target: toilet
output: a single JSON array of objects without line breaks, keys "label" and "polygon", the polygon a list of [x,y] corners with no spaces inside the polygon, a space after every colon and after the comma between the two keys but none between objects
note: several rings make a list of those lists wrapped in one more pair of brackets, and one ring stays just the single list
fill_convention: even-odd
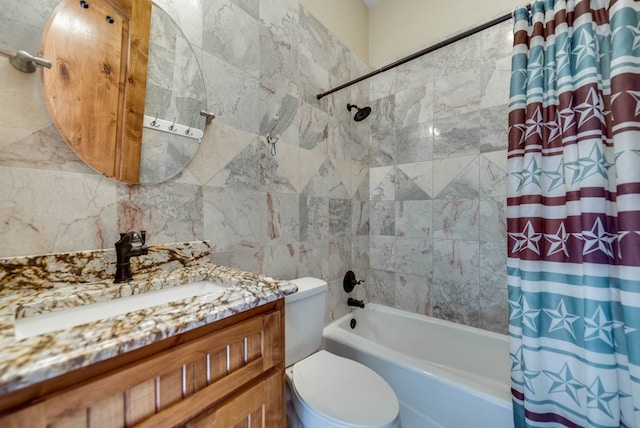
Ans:
[{"label": "toilet", "polygon": [[287,428],[399,428],[399,404],[395,393],[382,377],[367,367],[355,361],[340,357],[320,349],[325,318],[327,283],[320,279],[308,277],[291,281],[298,286],[298,292],[285,297],[285,326],[287,401]]}]

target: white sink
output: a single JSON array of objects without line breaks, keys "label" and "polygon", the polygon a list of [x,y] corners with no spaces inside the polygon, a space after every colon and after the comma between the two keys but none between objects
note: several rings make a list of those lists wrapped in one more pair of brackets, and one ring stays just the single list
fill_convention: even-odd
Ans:
[{"label": "white sink", "polygon": [[45,313],[15,320],[15,336],[17,340],[68,328],[87,323],[134,311],[193,297],[208,294],[222,294],[227,287],[220,284],[208,281],[200,281],[192,283],[100,302],[75,307],[63,310]]}]

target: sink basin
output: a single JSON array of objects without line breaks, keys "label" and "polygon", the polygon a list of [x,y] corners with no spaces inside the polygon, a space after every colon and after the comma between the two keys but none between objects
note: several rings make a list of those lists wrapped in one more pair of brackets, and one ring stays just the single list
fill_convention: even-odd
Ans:
[{"label": "sink basin", "polygon": [[187,284],[100,302],[75,307],[59,311],[55,311],[15,320],[15,336],[18,340],[58,330],[66,329],[79,325],[146,308],[206,294],[222,294],[227,287],[220,284],[208,281],[200,281]]}]

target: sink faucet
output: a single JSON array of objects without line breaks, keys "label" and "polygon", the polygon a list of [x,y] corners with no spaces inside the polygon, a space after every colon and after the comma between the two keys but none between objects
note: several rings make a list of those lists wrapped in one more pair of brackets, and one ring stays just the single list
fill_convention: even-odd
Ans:
[{"label": "sink faucet", "polygon": [[145,244],[146,238],[146,231],[142,230],[139,234],[135,232],[120,233],[120,240],[115,243],[117,260],[116,267],[116,271],[114,283],[122,283],[132,280],[132,275],[130,267],[130,258],[134,256],[146,255],[148,253],[148,249]]}]

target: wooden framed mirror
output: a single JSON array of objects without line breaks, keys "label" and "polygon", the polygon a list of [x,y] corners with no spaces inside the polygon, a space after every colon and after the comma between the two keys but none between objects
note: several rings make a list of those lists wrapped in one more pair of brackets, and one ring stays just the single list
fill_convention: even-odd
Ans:
[{"label": "wooden framed mirror", "polygon": [[[52,70],[41,70],[43,93],[52,120],[65,141],[82,160],[101,174],[127,184],[142,184],[160,183],[178,174],[189,162],[197,150],[205,124],[205,118],[200,116],[200,110],[206,110],[206,98],[202,73],[194,52],[182,31],[168,15],[149,0],[62,0],[49,17],[42,36],[40,54],[53,61]],[[185,125],[175,127],[176,121]],[[164,126],[155,126],[160,121]]]}]

